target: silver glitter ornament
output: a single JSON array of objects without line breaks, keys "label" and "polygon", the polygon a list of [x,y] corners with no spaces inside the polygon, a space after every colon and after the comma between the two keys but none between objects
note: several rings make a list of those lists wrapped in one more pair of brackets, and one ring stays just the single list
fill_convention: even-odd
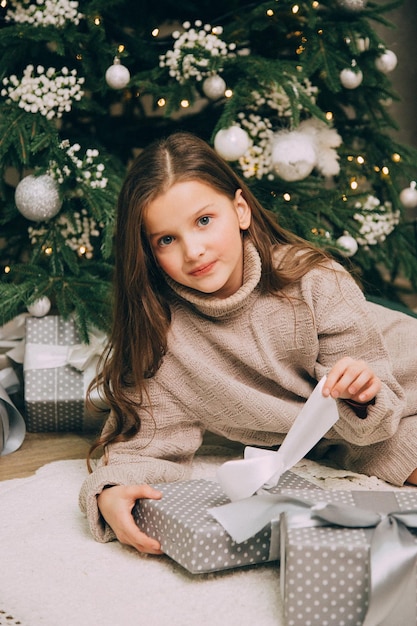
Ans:
[{"label": "silver glitter ornament", "polygon": [[352,11],[361,11],[366,8],[367,0],[337,0],[337,3],[339,7],[345,10]]},{"label": "silver glitter ornament", "polygon": [[115,57],[113,64],[107,70],[105,74],[105,79],[109,87],[116,90],[120,89],[124,89],[128,84],[130,80],[130,73],[127,67],[121,64],[120,58]]},{"label": "silver glitter ornament", "polygon": [[29,220],[38,222],[48,220],[55,216],[59,211],[62,205],[62,201],[59,192],[59,187],[56,181],[46,174],[39,176],[29,175],[22,179],[17,186],[15,192],[15,202],[17,207],[21,214]]}]

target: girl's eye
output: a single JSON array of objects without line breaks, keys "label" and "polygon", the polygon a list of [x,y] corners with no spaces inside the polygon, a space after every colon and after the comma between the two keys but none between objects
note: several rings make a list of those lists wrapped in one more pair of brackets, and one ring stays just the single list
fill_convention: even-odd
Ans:
[{"label": "girl's eye", "polygon": [[165,237],[161,237],[158,241],[158,245],[161,247],[164,247],[169,245],[172,243],[173,239],[173,237],[171,236],[163,236]]},{"label": "girl's eye", "polygon": [[212,219],[208,216],[202,216],[198,221],[200,225],[204,226],[208,225],[211,220]]}]

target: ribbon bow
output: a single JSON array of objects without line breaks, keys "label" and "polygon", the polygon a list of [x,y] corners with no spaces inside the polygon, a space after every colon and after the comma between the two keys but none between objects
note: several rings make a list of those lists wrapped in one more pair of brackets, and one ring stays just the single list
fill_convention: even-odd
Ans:
[{"label": "ribbon bow", "polygon": [[[397,623],[416,624],[416,601],[414,568],[417,558],[417,542],[415,537],[409,532],[409,528],[417,529],[417,510],[399,511],[383,514],[357,507],[320,502],[316,503],[298,498],[261,492],[256,496],[211,509],[210,512],[238,544],[244,541],[259,531],[274,519],[286,513],[291,527],[307,527],[333,525],[350,528],[375,528],[371,539],[369,568],[371,587],[367,613],[362,626],[372,626]],[[396,610],[394,622],[390,615]]]},{"label": "ribbon bow", "polygon": [[313,447],[329,430],[339,418],[336,401],[332,398],[322,396],[322,390],[326,377],[323,377],[317,385],[300,412],[277,452],[246,446],[243,460],[233,460],[225,463],[217,470],[217,478],[224,491],[232,501],[248,497],[253,494],[264,485],[275,486],[283,473],[292,467],[308,453]]},{"label": "ribbon bow", "polygon": [[4,456],[18,449],[21,445],[25,437],[26,427],[24,419],[11,400],[8,394],[14,394],[19,390],[20,384],[16,374],[13,368],[6,368],[0,371],[0,456]]}]

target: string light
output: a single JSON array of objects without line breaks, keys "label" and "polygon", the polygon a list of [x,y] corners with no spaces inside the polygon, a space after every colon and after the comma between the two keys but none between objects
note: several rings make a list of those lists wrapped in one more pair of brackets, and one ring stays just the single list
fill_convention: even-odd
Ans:
[{"label": "string light", "polygon": [[330,111],[329,111],[325,113],[325,116],[328,121],[332,121],[334,116],[333,117],[333,113]]},{"label": "string light", "polygon": [[101,22],[101,18],[98,16],[97,15],[94,19],[94,23],[96,26],[100,26]]},{"label": "string light", "polygon": [[45,247],[44,250],[45,255],[50,256],[52,255],[53,251],[52,247]]},{"label": "string light", "polygon": [[355,159],[354,158],[352,155],[348,155],[347,158],[348,161],[351,162]]},{"label": "string light", "polygon": [[289,201],[291,200],[291,195],[288,193],[284,193],[283,196],[284,200],[288,202]]},{"label": "string light", "polygon": [[382,174],[385,176],[389,176],[390,172],[389,168],[386,166],[385,165],[382,169]]},{"label": "string light", "polygon": [[117,49],[118,53],[118,54],[122,54],[125,50],[125,46],[123,44],[119,44]]},{"label": "string light", "polygon": [[314,0],[312,3],[312,7],[313,9],[317,9],[319,6],[319,2],[316,0]]},{"label": "string light", "polygon": [[166,104],[166,99],[164,98],[159,98],[157,102],[157,105],[160,107],[164,107]]},{"label": "string light", "polygon": [[7,6],[7,0],[2,0],[0,3],[0,7],[2,8],[6,8]]},{"label": "string light", "polygon": [[266,16],[272,17],[274,15],[274,11],[271,9],[267,9],[266,14],[268,15]]},{"label": "string light", "polygon": [[4,273],[6,274],[10,273],[11,269],[11,267],[7,265],[7,266],[4,267]]},{"label": "string light", "polygon": [[295,6],[294,4],[291,10],[293,14],[299,13],[298,12],[300,9],[299,5],[296,4]]},{"label": "string light", "polygon": [[225,94],[224,94],[226,98],[231,98],[233,95],[233,91],[230,89],[226,89]]},{"label": "string light", "polygon": [[361,165],[365,163],[365,160],[363,156],[358,156],[356,159],[357,163]]},{"label": "string light", "polygon": [[182,108],[188,108],[190,106],[190,102],[188,100],[184,99],[182,100],[181,100],[180,104]]},{"label": "string light", "polygon": [[401,155],[397,153],[394,153],[391,158],[392,158],[392,161],[397,163],[401,161]]},{"label": "string light", "polygon": [[160,31],[159,32],[159,27],[158,29],[157,27],[153,29],[151,33],[153,37],[157,37],[158,36]]},{"label": "string light", "polygon": [[356,190],[358,187],[358,183],[356,179],[354,177],[350,182],[350,186],[352,190]]}]

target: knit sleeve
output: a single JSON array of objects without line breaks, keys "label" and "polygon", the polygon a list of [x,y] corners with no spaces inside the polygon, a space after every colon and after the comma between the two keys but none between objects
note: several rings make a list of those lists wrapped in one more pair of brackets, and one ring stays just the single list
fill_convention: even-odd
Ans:
[{"label": "knit sleeve", "polygon": [[101,515],[97,505],[97,497],[106,485],[135,485],[177,481],[187,478],[192,459],[196,450],[200,447],[202,439],[202,430],[199,425],[188,418],[172,397],[164,393],[153,381],[150,392],[152,410],[141,410],[141,428],[135,437],[127,441],[109,445],[107,460],[101,459],[93,473],[87,477],[82,486],[79,497],[79,504],[82,512],[86,514],[91,532],[96,540],[103,542],[114,540],[116,536]]},{"label": "knit sleeve", "polygon": [[390,438],[396,431],[404,412],[405,402],[404,391],[394,376],[392,364],[385,340],[377,316],[350,274],[335,262],[331,268],[310,271],[303,281],[303,295],[313,312],[319,340],[319,350],[316,375],[318,379],[328,372],[336,361],[346,356],[366,361],[381,380],[382,386],[374,404],[369,406],[366,419],[360,419],[350,405],[342,400],[338,401],[340,419],[328,434],[329,438],[342,438],[351,443],[361,446],[372,444]]}]

